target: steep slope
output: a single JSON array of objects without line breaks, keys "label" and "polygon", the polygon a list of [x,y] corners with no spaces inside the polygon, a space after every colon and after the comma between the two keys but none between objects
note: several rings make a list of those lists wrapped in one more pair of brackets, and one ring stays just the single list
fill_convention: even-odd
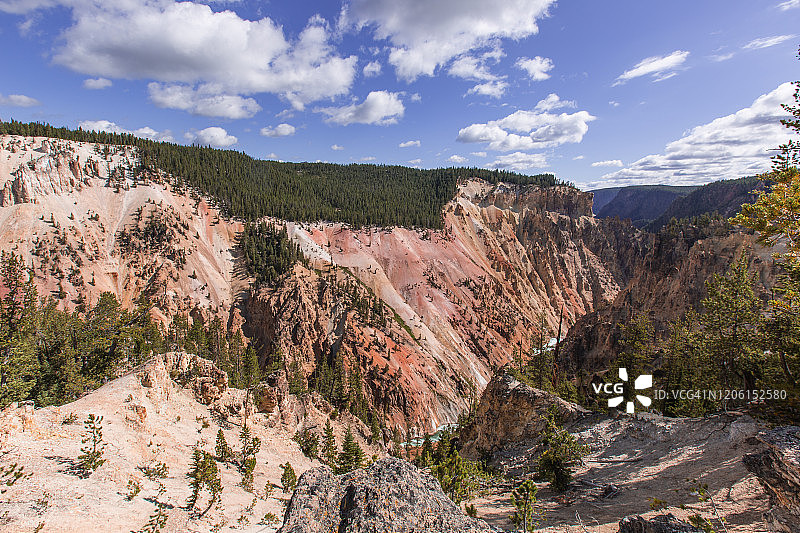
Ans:
[{"label": "steep slope", "polygon": [[141,296],[147,297],[162,317],[196,308],[229,312],[236,292],[245,286],[234,273],[234,240],[242,225],[226,221],[203,199],[172,187],[164,175],[133,173],[137,158],[134,148],[2,135],[0,139],[0,244],[3,250],[18,253],[37,272],[40,295],[62,296],[61,302],[70,309],[84,302],[93,304],[104,290],[113,292],[127,308]]},{"label": "steep slope", "polygon": [[[288,495],[280,493],[281,463],[290,462],[299,474],[320,463],[304,456],[292,438],[298,427],[298,415],[306,410],[308,420],[316,419],[317,425],[328,417],[311,402],[302,402],[287,394],[280,385],[270,389],[279,399],[270,409],[256,410],[252,399],[246,403],[244,391],[226,387],[227,377],[209,362],[184,353],[169,353],[106,385],[75,402],[63,406],[34,409],[32,405],[12,405],[0,412],[0,445],[3,466],[16,462],[27,474],[3,494],[3,512],[0,518],[0,531],[32,531],[38,526],[49,532],[79,532],[92,531],[125,532],[142,529],[160,501],[167,517],[163,531],[274,531],[281,519],[268,528],[256,524],[268,512],[281,518]],[[201,516],[209,497],[203,493],[194,512],[185,506],[191,492],[187,476],[195,446],[214,454],[217,431],[222,430],[231,449],[240,451],[239,435],[245,416],[252,435],[261,439],[254,476],[254,492],[249,492],[239,485],[242,476],[234,465],[219,462],[222,484],[221,502]],[[86,432],[82,423],[90,413],[103,417],[104,464],[88,476],[80,470],[78,458]],[[333,423],[340,443],[345,424],[353,424],[358,440],[369,454],[382,452],[366,446],[355,419],[340,416]],[[165,463],[169,471],[163,479],[149,479],[143,468]],[[129,498],[135,483],[142,491]],[[273,487],[271,496],[265,492],[265,487]]]},{"label": "steep slope", "polygon": [[743,203],[752,203],[756,200],[755,190],[764,190],[765,186],[764,180],[758,177],[747,177],[738,179],[713,182],[698,188],[687,195],[676,199],[661,215],[650,223],[646,228],[650,231],[658,231],[673,218],[680,219],[698,216],[708,213],[716,212],[725,217],[731,217],[738,213]]},{"label": "steep slope", "polygon": [[702,299],[706,296],[705,283],[715,274],[725,273],[736,258],[744,254],[748,259],[750,270],[755,277],[755,290],[764,296],[773,285],[777,271],[770,251],[757,244],[754,235],[736,230],[721,222],[712,222],[704,227],[688,224],[665,228],[657,234],[649,234],[643,252],[632,269],[636,272],[611,301],[579,318],[570,330],[563,343],[560,364],[576,373],[583,371],[591,372],[603,369],[619,351],[619,343],[622,331],[621,326],[637,315],[644,313],[649,316],[657,333],[662,333],[669,322],[683,318],[689,309],[700,310]]},{"label": "steep slope", "polygon": [[267,348],[299,361],[310,384],[316,380],[315,368],[341,355],[347,365],[356,365],[365,379],[365,389],[372,391],[371,406],[398,427],[413,426],[425,432],[452,421],[487,384],[492,368],[510,361],[514,350],[527,350],[541,314],[554,335],[562,308],[565,328],[577,318],[613,297],[633,274],[625,265],[638,255],[639,232],[630,226],[614,220],[598,220],[591,216],[590,195],[566,188],[513,187],[469,180],[461,185],[458,196],[444,208],[444,231],[423,231],[400,228],[352,230],[337,224],[288,224],[291,236],[300,244],[316,271],[297,269],[281,288],[258,291],[248,305],[248,322]]},{"label": "steep slope", "polygon": [[630,219],[634,225],[641,228],[645,226],[654,219],[658,217],[676,200],[685,196],[693,191],[697,187],[685,186],[644,185],[625,187],[618,190],[617,194],[603,206],[595,208],[596,216],[603,218],[608,217],[618,217],[622,219]]}]

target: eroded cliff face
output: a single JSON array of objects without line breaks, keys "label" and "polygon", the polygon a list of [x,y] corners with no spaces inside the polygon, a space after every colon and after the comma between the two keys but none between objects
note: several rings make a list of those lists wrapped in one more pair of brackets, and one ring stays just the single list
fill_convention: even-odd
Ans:
[{"label": "eroded cliff face", "polygon": [[234,291],[246,287],[247,280],[234,274],[234,240],[242,225],[221,219],[217,210],[185,191],[175,190],[162,175],[143,175],[134,171],[138,161],[135,148],[102,145],[43,138],[0,136],[0,249],[17,253],[34,269],[40,296],[62,295],[61,304],[71,310],[82,303],[94,305],[103,291],[113,292],[126,307],[131,307],[142,295],[155,305],[153,313],[166,324],[176,311],[199,310],[207,314],[222,312],[226,318],[232,308]]},{"label": "eroded cliff face", "polygon": [[657,334],[662,334],[670,322],[682,319],[689,310],[700,310],[706,294],[706,282],[716,275],[724,274],[735,260],[743,255],[747,257],[757,293],[766,298],[768,289],[774,285],[777,271],[771,252],[756,243],[755,236],[718,225],[704,229],[688,225],[676,233],[643,234],[639,253],[626,260],[630,274],[627,284],[608,302],[598,306],[578,319],[563,342],[559,364],[573,372],[603,370],[619,351],[623,325],[636,315],[644,313],[649,317]]},{"label": "eroded cliff face", "polygon": [[[540,188],[464,180],[442,213],[443,229],[367,228],[358,230],[332,223],[303,224],[279,221],[309,260],[309,268],[298,267],[277,287],[245,295],[250,283],[236,257],[236,239],[242,224],[225,219],[201,197],[172,187],[167,176],[139,174],[135,149],[47,139],[6,136],[0,139],[0,190],[4,191],[0,214],[0,246],[20,254],[36,269],[40,295],[63,293],[62,304],[71,308],[83,302],[94,303],[102,291],[113,291],[128,308],[144,295],[165,324],[176,312],[222,316],[257,340],[263,358],[277,350],[301,366],[304,378],[313,384],[319,363],[341,357],[347,369],[359,371],[370,408],[384,415],[390,427],[429,431],[455,420],[487,385],[494,369],[512,360],[514,352],[527,351],[543,320],[553,337],[561,326],[563,335],[575,323],[563,360],[572,369],[601,365],[613,348],[615,325],[627,319],[630,308],[663,309],[668,319],[699,302],[706,277],[725,268],[737,251],[753,240],[747,236],[660,240],[618,220],[592,217],[592,195],[566,187]],[[759,252],[765,266],[768,254]]]},{"label": "eroded cliff face", "polygon": [[[510,361],[515,350],[527,350],[543,316],[554,336],[563,308],[563,332],[579,317],[613,298],[633,274],[628,264],[641,254],[641,232],[616,220],[596,220],[591,215],[591,195],[564,187],[552,188],[497,186],[473,180],[462,183],[456,198],[443,209],[444,230],[438,231],[395,228],[348,229],[337,224],[287,224],[291,237],[300,244],[313,270],[297,268],[281,288],[258,291],[248,305],[248,327],[269,351],[279,349],[288,359],[300,361],[305,375],[312,382],[319,362],[340,354],[347,363],[359,367],[372,407],[385,416],[392,426],[427,431],[455,421],[487,384],[495,368]],[[375,317],[376,304],[382,310],[378,321]]]}]

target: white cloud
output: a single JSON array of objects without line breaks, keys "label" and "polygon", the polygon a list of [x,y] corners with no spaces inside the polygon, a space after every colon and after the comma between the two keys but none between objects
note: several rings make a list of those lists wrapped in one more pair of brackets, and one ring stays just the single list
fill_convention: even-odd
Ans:
[{"label": "white cloud", "polygon": [[459,155],[453,155],[448,158],[448,161],[457,164],[462,164],[467,163],[468,159]]},{"label": "white cloud", "polygon": [[616,101],[611,100],[610,102],[609,100],[609,105],[613,106],[611,107],[616,107],[620,106],[620,103]]},{"label": "white cloud", "polygon": [[531,79],[535,81],[542,81],[550,78],[550,74],[547,73],[555,67],[551,59],[538,56],[532,58],[521,57],[517,60],[516,65],[520,69],[526,71]]},{"label": "white cloud", "polygon": [[25,107],[32,107],[42,105],[39,101],[34,98],[25,95],[17,94],[11,94],[7,96],[0,94],[0,106]]},{"label": "white cloud", "polygon": [[631,79],[647,75],[651,75],[654,81],[660,81],[676,75],[675,70],[683,64],[689,55],[688,51],[678,50],[666,56],[654,56],[643,59],[632,68],[626,71],[616,79],[614,86],[620,85]]},{"label": "white cloud", "polygon": [[489,72],[488,67],[480,60],[474,57],[468,56],[463,56],[452,62],[448,72],[451,76],[467,79],[490,81],[498,78]]},{"label": "white cloud", "polygon": [[422,144],[419,140],[408,140],[410,141],[401,142],[398,146],[401,148],[414,147],[418,147]]},{"label": "white cloud", "polygon": [[132,134],[139,137],[160,141],[170,142],[174,142],[174,139],[169,131],[159,132],[147,126],[133,130],[125,129],[113,122],[106,120],[98,120],[94,121],[87,120],[79,122],[78,127],[86,131],[94,131],[121,134]]},{"label": "white cloud", "polygon": [[351,0],[343,11],[342,24],[371,28],[377,39],[387,39],[390,44],[389,62],[395,67],[397,76],[410,82],[422,75],[432,76],[435,70],[453,58],[471,50],[489,46],[492,40],[500,38],[520,39],[538,33],[537,20],[545,16],[553,0],[485,0],[481,1],[441,0],[434,2],[426,0]]},{"label": "white cloud", "polygon": [[787,0],[775,6],[780,10],[784,11],[795,8],[800,7],[800,0]]},{"label": "white cloud", "polygon": [[577,104],[575,101],[563,100],[555,93],[550,93],[549,95],[537,103],[534,109],[538,111],[549,111],[562,108],[576,108]]},{"label": "white cloud", "polygon": [[624,166],[621,160],[608,160],[598,161],[591,163],[591,167],[620,167]]},{"label": "white cloud", "polygon": [[362,71],[365,77],[373,77],[379,75],[381,72],[382,68],[380,63],[376,61],[368,62],[364,67]]},{"label": "white cloud", "polygon": [[330,146],[331,150],[338,151],[344,150],[344,147],[340,145],[336,144],[334,144]]},{"label": "white cloud", "polygon": [[486,143],[489,150],[504,151],[542,149],[568,143],[579,143],[588,130],[588,123],[596,118],[585,111],[556,114],[541,111],[555,105],[562,107],[567,103],[560,100],[557,95],[551,95],[537,104],[538,109],[517,111],[501,119],[484,123],[476,123],[460,130],[456,141],[468,143]]},{"label": "white cloud", "polygon": [[359,162],[368,162],[375,161],[377,158],[373,156],[366,156],[358,159]]},{"label": "white cloud", "polygon": [[339,107],[318,108],[314,111],[328,115],[326,122],[342,125],[347,125],[356,123],[367,124],[386,125],[396,123],[404,113],[404,107],[398,93],[393,93],[385,91],[373,91],[368,94],[363,103]]},{"label": "white cloud", "polygon": [[734,57],[735,53],[728,53],[724,54],[714,54],[708,57],[713,61],[718,62],[720,62],[726,61]]},{"label": "white cloud", "polygon": [[583,155],[580,155],[573,157],[573,160],[582,160],[586,157]]},{"label": "white cloud", "polygon": [[498,80],[478,84],[467,91],[467,94],[475,94],[499,98],[504,94],[508,84],[504,81]]},{"label": "white cloud", "polygon": [[780,35],[755,39],[744,45],[742,49],[761,49],[777,45],[794,38],[794,34],[790,35]]},{"label": "white cloud", "polygon": [[757,174],[770,169],[770,150],[789,140],[789,132],[778,121],[789,116],[780,105],[792,102],[795,86],[790,83],[784,83],[774,90],[757,98],[751,106],[692,129],[681,138],[666,145],[664,153],[651,155],[642,158],[625,168],[604,176],[600,181],[589,184],[591,187],[663,183],[675,185],[695,185],[722,179],[728,179]]},{"label": "white cloud", "polygon": [[213,126],[194,132],[187,132],[184,137],[190,141],[204,146],[207,145],[220,148],[226,148],[238,142],[237,137],[228,134],[226,130],[220,127]]},{"label": "white cloud", "polygon": [[195,115],[214,117],[221,117],[233,119],[250,118],[260,111],[261,107],[254,99],[228,94],[220,94],[211,86],[202,86],[197,89],[181,84],[174,84],[170,85],[151,82],[148,86],[148,91],[152,102],[158,107],[183,110]]},{"label": "white cloud", "polygon": [[108,88],[112,86],[112,81],[106,78],[99,77],[101,78],[93,78],[85,79],[83,83],[83,87],[87,89],[94,90],[100,90]]},{"label": "white cloud", "polygon": [[[308,103],[348,93],[354,79],[357,56],[340,57],[330,43],[332,31],[320,16],[312,17],[305,28],[296,36],[285,36],[284,29],[269,17],[247,21],[230,10],[214,12],[207,4],[169,0],[108,0],[101,2],[82,0],[4,0],[0,0],[0,11],[29,12],[59,4],[71,10],[72,25],[61,33],[53,58],[55,62],[77,72],[97,77],[151,80],[170,85],[181,84],[190,88],[201,87],[225,98],[262,93],[276,94],[290,102],[294,108],[301,109]],[[214,111],[214,116],[228,116]]]},{"label": "white cloud", "polygon": [[487,165],[488,168],[492,168],[505,169],[520,172],[530,171],[529,170],[542,168],[548,165],[545,155],[540,153],[532,154],[528,154],[520,152],[514,152],[506,155],[499,156],[492,162]]},{"label": "white cloud", "polygon": [[418,93],[414,93],[410,96],[410,100],[413,102],[420,102],[422,99],[421,95]]},{"label": "white cloud", "polygon": [[265,127],[260,130],[260,135],[264,136],[273,137],[282,137],[294,135],[296,131],[295,127],[289,124],[285,123],[281,123],[273,128]]},{"label": "white cloud", "polygon": [[480,151],[476,152],[472,152],[469,154],[478,157],[486,157],[487,155],[488,154],[484,151]]},{"label": "white cloud", "polygon": [[409,164],[416,165],[420,165],[423,161],[422,159],[416,158],[418,159],[413,159],[408,161]]}]

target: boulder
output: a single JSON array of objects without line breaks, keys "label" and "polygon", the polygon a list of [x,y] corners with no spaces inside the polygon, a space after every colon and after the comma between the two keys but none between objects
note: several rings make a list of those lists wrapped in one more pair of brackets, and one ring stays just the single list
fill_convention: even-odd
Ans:
[{"label": "boulder", "polygon": [[301,476],[287,508],[280,533],[378,533],[390,531],[397,533],[466,533],[491,532],[490,527],[483,521],[466,516],[442,491],[438,482],[431,475],[400,459],[388,458],[373,463],[370,467],[337,476],[326,466],[310,470]]},{"label": "boulder", "polygon": [[663,515],[658,515],[648,519],[638,515],[627,516],[619,522],[619,526],[618,533],[702,533],[702,530],[690,524],[677,519],[670,513]]},{"label": "boulder", "polygon": [[800,533],[800,426],[788,426],[760,432],[755,438],[766,446],[764,451],[743,456],[742,460],[749,471],[755,474],[770,497],[771,507],[764,515],[765,521],[777,532]]}]

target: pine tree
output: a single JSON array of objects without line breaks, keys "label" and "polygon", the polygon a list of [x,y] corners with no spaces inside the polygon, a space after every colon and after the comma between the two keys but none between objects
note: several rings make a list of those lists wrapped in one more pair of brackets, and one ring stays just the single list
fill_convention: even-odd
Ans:
[{"label": "pine tree", "polygon": [[287,461],[286,463],[280,465],[283,470],[281,477],[281,482],[282,488],[284,493],[288,493],[293,492],[295,488],[297,483],[297,479],[296,474],[291,464]]},{"label": "pine tree", "polygon": [[522,530],[526,533],[533,532],[538,524],[535,518],[538,514],[535,509],[536,495],[538,490],[535,484],[532,480],[525,480],[514,489],[511,494],[511,499],[512,503],[515,508],[515,512],[511,517],[512,522],[518,526],[522,525]]},{"label": "pine tree", "polygon": [[321,457],[324,463],[331,467],[334,471],[338,471],[337,459],[338,461],[335,439],[330,420],[327,420],[324,430],[324,434]]},{"label": "pine tree", "polygon": [[22,259],[15,254],[3,251],[0,255],[0,286],[4,287],[4,293],[0,297],[0,409],[13,402],[25,400],[36,384],[36,377],[39,371],[34,342],[34,335],[36,330],[38,294],[33,282],[33,273],[24,267]]},{"label": "pine tree", "polygon": [[248,428],[245,425],[240,432],[240,440],[242,448],[239,469],[242,476],[241,484],[247,491],[252,491],[254,478],[254,472],[256,464],[256,455],[259,451],[261,443],[259,437],[252,437]]},{"label": "pine tree", "polygon": [[220,428],[217,433],[215,451],[217,459],[218,460],[224,463],[228,461],[231,458],[232,452],[226,440],[223,430]]},{"label": "pine tree", "polygon": [[84,478],[90,475],[105,462],[103,455],[105,443],[103,442],[102,427],[103,416],[97,416],[93,414],[89,414],[87,419],[83,422],[87,432],[82,438],[82,442],[85,446],[81,448],[81,453],[78,458],[79,464],[83,472]]},{"label": "pine tree", "polygon": [[346,431],[338,461],[339,465],[339,472],[344,473],[360,468],[363,464],[365,457],[363,451],[357,443],[350,427]]},{"label": "pine tree", "polygon": [[219,498],[222,490],[222,484],[218,468],[214,459],[208,452],[195,448],[193,452],[191,467],[187,475],[192,493],[187,503],[190,508],[194,508],[200,493],[205,488],[209,493],[211,498],[207,507],[201,514],[201,516],[205,514]]}]

